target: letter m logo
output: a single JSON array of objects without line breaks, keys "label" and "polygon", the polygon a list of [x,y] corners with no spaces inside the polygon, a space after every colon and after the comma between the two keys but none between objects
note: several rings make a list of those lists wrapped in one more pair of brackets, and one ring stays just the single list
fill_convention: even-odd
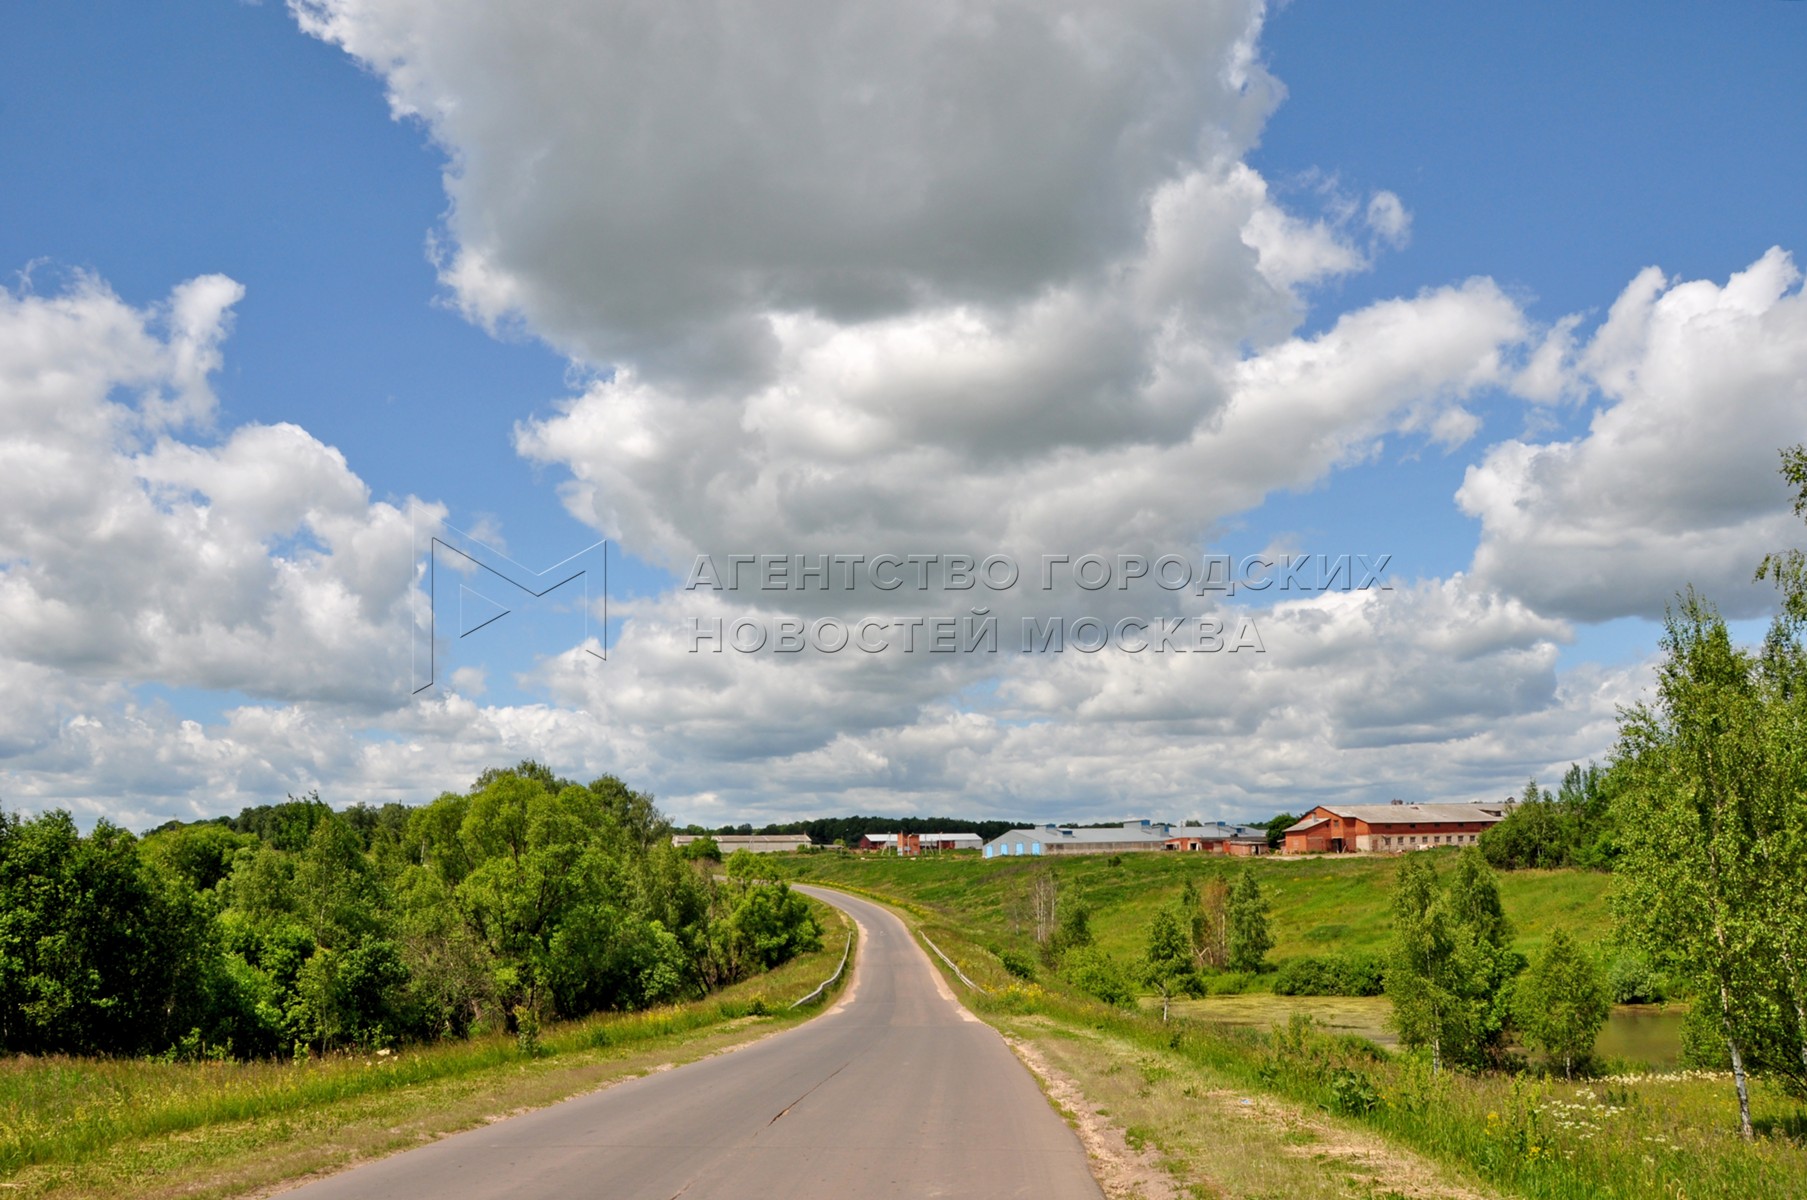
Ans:
[{"label": "letter m logo", "polygon": [[450,682],[456,686],[459,665],[472,669],[486,656],[512,658],[520,665],[554,656],[577,654],[602,662],[608,659],[608,542],[601,540],[540,571],[528,569],[490,544],[416,506],[411,513],[414,521],[415,604],[412,693],[417,695]]}]

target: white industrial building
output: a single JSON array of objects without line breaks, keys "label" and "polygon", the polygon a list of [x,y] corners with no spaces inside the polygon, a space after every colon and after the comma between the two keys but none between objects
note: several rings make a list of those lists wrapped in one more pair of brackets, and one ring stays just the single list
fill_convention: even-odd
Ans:
[{"label": "white industrial building", "polygon": [[1096,828],[1063,827],[1052,824],[1010,830],[984,845],[984,855],[987,859],[1004,856],[1113,853],[1167,850],[1173,827],[1166,823],[1142,820],[1124,822],[1119,826]]}]

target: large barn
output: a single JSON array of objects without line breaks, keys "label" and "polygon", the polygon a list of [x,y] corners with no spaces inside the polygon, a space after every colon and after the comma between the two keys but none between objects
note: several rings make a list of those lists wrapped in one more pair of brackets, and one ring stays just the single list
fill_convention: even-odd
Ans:
[{"label": "large barn", "polygon": [[1096,828],[1064,827],[1051,824],[1010,830],[984,845],[984,857],[1031,855],[1090,854],[1154,851],[1165,851],[1171,827],[1166,824],[1142,820],[1125,822],[1120,826]]},{"label": "large barn", "polygon": [[1506,806],[1465,803],[1408,803],[1397,801],[1383,805],[1318,805],[1284,832],[1285,854],[1374,852],[1385,853],[1430,848],[1438,846],[1475,844],[1480,834],[1504,818]]}]

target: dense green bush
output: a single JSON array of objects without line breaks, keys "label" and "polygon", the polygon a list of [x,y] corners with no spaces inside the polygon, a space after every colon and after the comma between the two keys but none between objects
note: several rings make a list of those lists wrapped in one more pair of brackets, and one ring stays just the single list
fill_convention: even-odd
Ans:
[{"label": "dense green bush", "polygon": [[1670,988],[1666,977],[1652,965],[1648,957],[1634,948],[1619,951],[1608,963],[1606,971],[1606,987],[1612,1002],[1620,1004],[1639,1004],[1660,1003],[1670,999]]},{"label": "dense green bush", "polygon": [[1003,966],[1012,975],[1023,980],[1034,980],[1036,976],[1035,962],[1030,956],[1008,947],[998,947],[994,952]]},{"label": "dense green bush", "polygon": [[1349,953],[1340,955],[1304,956],[1282,962],[1273,982],[1273,991],[1280,995],[1323,996],[1375,996],[1383,993],[1385,966],[1382,956],[1360,953]]},{"label": "dense green bush", "polygon": [[1061,961],[1061,973],[1066,980],[1088,994],[1109,1004],[1123,1006],[1133,1004],[1138,988],[1125,969],[1108,955],[1093,946],[1086,946],[1069,951]]}]

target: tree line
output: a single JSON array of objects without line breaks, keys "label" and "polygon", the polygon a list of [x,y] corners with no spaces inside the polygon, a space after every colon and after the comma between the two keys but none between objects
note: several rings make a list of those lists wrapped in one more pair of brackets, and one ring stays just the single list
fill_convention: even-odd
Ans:
[{"label": "tree line", "polygon": [[446,793],[426,805],[333,810],[315,795],[245,810],[237,818],[163,826],[141,838],[104,820],[84,836],[66,811],[0,817],[0,1050],[22,1052],[268,1056],[446,1038],[503,1028],[532,1044],[542,1021],[695,997],[820,945],[820,931],[802,896],[738,869],[722,879],[670,848],[670,825],[649,797],[609,775],[582,785],[527,762],[485,772],[466,793]]}]

